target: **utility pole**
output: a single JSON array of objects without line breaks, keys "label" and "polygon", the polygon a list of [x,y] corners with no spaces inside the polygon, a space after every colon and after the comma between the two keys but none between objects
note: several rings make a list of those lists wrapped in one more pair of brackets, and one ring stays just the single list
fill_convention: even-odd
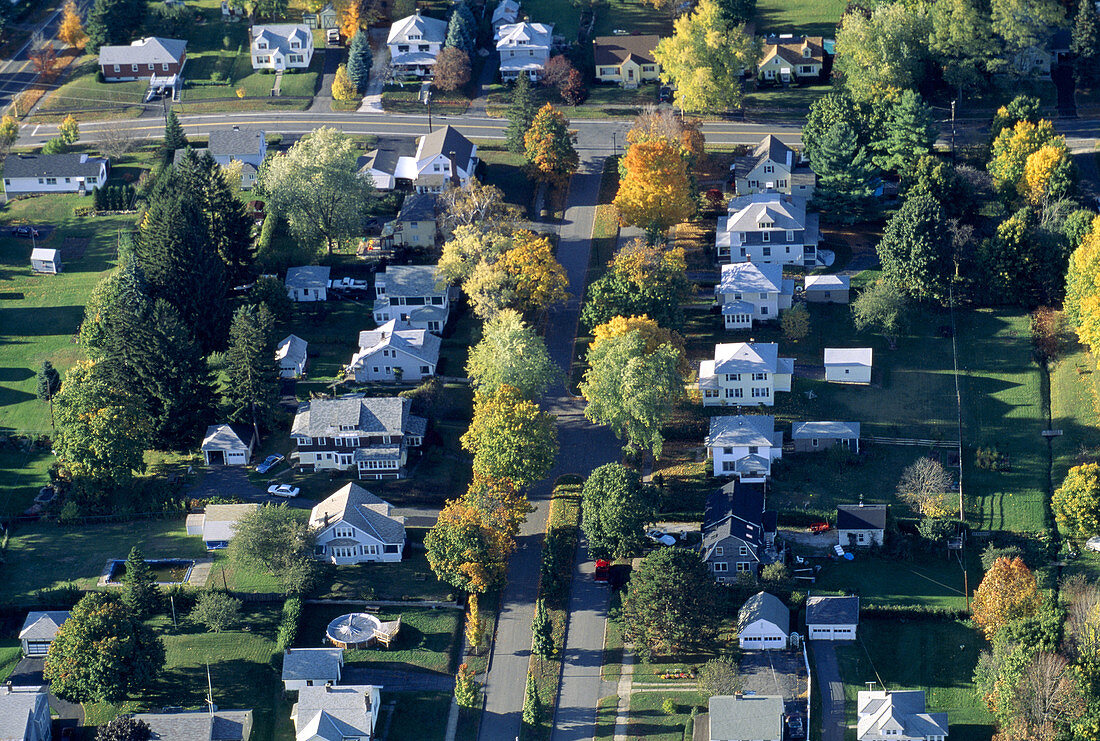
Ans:
[{"label": "utility pole", "polygon": [[956,107],[957,99],[951,101],[951,150],[952,160],[954,163],[956,156],[955,144],[956,126]]}]

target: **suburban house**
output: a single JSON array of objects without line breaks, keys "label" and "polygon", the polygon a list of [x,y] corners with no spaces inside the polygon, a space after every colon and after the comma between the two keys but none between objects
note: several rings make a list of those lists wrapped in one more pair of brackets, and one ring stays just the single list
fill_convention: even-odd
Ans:
[{"label": "suburban house", "polygon": [[765,36],[761,49],[761,54],[757,69],[757,78],[762,81],[783,83],[817,81],[821,76],[825,62],[824,41],[822,37],[795,36],[791,34]]},{"label": "suburban house", "polygon": [[798,153],[773,135],[768,135],[758,143],[751,154],[737,157],[732,167],[736,195],[747,195],[769,191],[811,198],[815,190],[816,174],[806,165],[801,163]]},{"label": "suburban house", "polygon": [[887,504],[865,504],[861,503],[854,505],[838,505],[836,519],[839,542],[841,546],[853,545],[858,546],[883,545],[887,516]]},{"label": "suburban house", "polygon": [[376,740],[375,729],[380,711],[380,686],[368,685],[354,685],[338,686],[322,685],[299,689],[298,701],[292,707],[291,718],[295,726],[295,741],[372,741]]},{"label": "suburban house", "polygon": [[279,366],[279,376],[285,378],[297,378],[303,376],[307,360],[307,353],[308,343],[295,335],[291,334],[278,343],[275,356]]},{"label": "suburban house", "polygon": [[186,62],[187,40],[151,37],[134,40],[130,45],[102,46],[99,50],[99,66],[105,82],[129,81],[153,77],[168,77],[180,74]]},{"label": "suburban house", "polygon": [[219,550],[227,548],[230,540],[234,537],[238,521],[260,505],[254,503],[243,503],[239,504],[207,504],[202,513],[188,515],[185,522],[186,534],[191,535],[200,535],[207,550]]},{"label": "suburban house", "polygon": [[36,687],[22,687],[14,688],[9,685],[0,691],[0,739],[15,741],[51,741],[51,712],[47,693]]},{"label": "suburban house", "polygon": [[450,307],[450,288],[439,287],[437,265],[389,265],[384,271],[377,274],[375,280],[376,300],[374,306],[374,320],[380,324],[395,320],[418,329],[423,329],[437,334],[441,332],[448,319]]},{"label": "suburban house", "polygon": [[807,597],[805,609],[805,617],[807,628],[807,637],[811,640],[855,640],[859,619],[859,596],[828,596],[812,595]]},{"label": "suburban house", "polygon": [[387,40],[391,61],[395,76],[408,75],[419,77],[429,76],[446,39],[448,25],[446,21],[422,16],[418,8],[415,14],[396,21],[391,25]]},{"label": "suburban house", "polygon": [[408,323],[392,319],[375,329],[363,331],[359,336],[359,351],[354,354],[349,363],[347,372],[357,383],[380,382],[420,381],[434,375],[438,364],[441,341],[439,337],[425,329],[419,329]]},{"label": "suburban house", "polygon": [[494,39],[496,36],[496,31],[502,26],[516,23],[519,17],[520,3],[515,0],[500,0],[493,12],[491,18],[491,24],[494,31]]},{"label": "suburban house", "polygon": [[4,191],[7,197],[19,195],[43,193],[75,193],[86,194],[94,188],[102,188],[106,182],[109,170],[108,158],[94,157],[87,154],[11,154],[5,158],[3,165]]},{"label": "suburban house", "polygon": [[327,301],[327,291],[331,270],[329,266],[301,266],[287,268],[286,278],[284,283],[290,299],[297,302]]},{"label": "suburban house", "polygon": [[394,176],[411,182],[418,193],[438,193],[443,191],[448,182],[461,186],[467,185],[478,163],[477,146],[449,125],[437,129],[429,134],[418,138],[414,156],[403,156],[398,159]]},{"label": "suburban house", "polygon": [[360,478],[403,478],[408,449],[421,446],[427,425],[427,419],[410,414],[411,400],[397,397],[380,397],[368,398],[358,395],[347,395],[334,398],[317,398],[299,405],[291,430],[301,468],[305,472],[357,469]]},{"label": "suburban house", "polygon": [[777,526],[777,513],[766,511],[763,484],[745,484],[735,480],[707,497],[702,528],[702,557],[718,583],[736,582],[739,574],[745,572],[756,576],[759,565],[773,562],[779,558],[775,548],[775,537]]},{"label": "suburban house", "polygon": [[251,710],[242,710],[200,709],[195,710],[159,713],[144,713],[133,715],[134,719],[142,721],[151,729],[151,741],[248,741],[251,734],[253,719]]},{"label": "suburban house", "polygon": [[850,276],[830,274],[828,275],[810,275],[805,277],[804,297],[807,302],[818,303],[838,303],[845,304],[849,303]]},{"label": "suburban house", "polygon": [[267,154],[266,134],[262,129],[234,127],[212,131],[209,136],[208,150],[215,162],[224,167],[234,162],[241,162],[241,189],[251,189],[255,184],[258,177],[258,172]]},{"label": "suburban house", "polygon": [[283,652],[282,679],[285,692],[296,691],[308,686],[322,686],[328,683],[336,684],[340,681],[344,658],[344,650],[339,648],[288,648]]},{"label": "suburban house", "polygon": [[698,384],[704,406],[773,405],[775,392],[790,392],[794,363],[794,358],[778,358],[778,345],[774,343],[720,343],[715,346],[714,359],[701,361]]},{"label": "suburban house", "polygon": [[857,730],[856,737],[858,741],[945,741],[948,737],[948,718],[946,713],[930,713],[926,711],[925,693],[921,690],[890,691],[886,690],[864,690],[857,693]]},{"label": "suburban house", "polygon": [[401,562],[406,539],[405,517],[391,515],[391,504],[353,483],[348,483],[313,508],[310,517],[310,527],[317,531],[316,556],[337,565],[373,562]]},{"label": "suburban house", "polygon": [[783,432],[775,432],[775,420],[773,416],[759,415],[740,415],[736,416],[714,416],[710,418],[710,428],[705,443],[709,456],[713,459],[713,476],[736,476],[742,483],[763,482],[770,476],[772,460],[782,458]]},{"label": "suburban house", "polygon": [[45,656],[50,645],[56,636],[61,626],[69,617],[69,611],[33,611],[28,613],[19,634],[23,657]]},{"label": "suburban house", "polygon": [[866,385],[871,383],[873,348],[824,348],[825,381]]},{"label": "suburban house", "polygon": [[61,253],[59,249],[33,248],[30,259],[32,272],[39,274],[58,274],[62,271]]},{"label": "suburban house", "polygon": [[307,11],[303,12],[302,22],[310,29],[328,29],[339,28],[340,24],[339,19],[339,13],[334,7],[333,3],[328,3],[316,13]]},{"label": "suburban house", "polygon": [[[731,696],[713,696],[709,698],[706,719],[707,735],[703,737],[712,741],[783,741],[784,713],[784,699],[778,696],[739,694]],[[703,724],[703,715],[697,719],[696,728]],[[699,739],[700,735],[696,733],[695,738]]]},{"label": "suburban house", "polygon": [[820,240],[819,214],[807,212],[807,197],[771,192],[763,192],[731,198],[728,207],[728,215],[719,218],[716,235],[716,248],[719,261],[766,263],[812,267],[817,265],[817,247]]},{"label": "suburban house", "polygon": [[255,443],[255,436],[253,428],[247,425],[222,423],[208,426],[201,447],[205,465],[246,465],[251,458]]},{"label": "suburban house", "polygon": [[436,243],[437,228],[436,211],[436,193],[411,193],[405,199],[397,216],[383,227],[381,237],[384,242],[388,241],[390,246],[418,248],[433,248]]},{"label": "suburban house", "polygon": [[360,177],[370,177],[375,189],[385,191],[392,191],[395,186],[395,174],[398,162],[404,151],[413,152],[411,142],[402,141],[387,141],[384,145],[369,151],[357,159],[356,170]]},{"label": "suburban house", "polygon": [[594,61],[597,81],[617,83],[624,88],[637,88],[641,83],[659,81],[660,66],[653,55],[659,39],[656,35],[597,36],[593,41]]},{"label": "suburban house", "polygon": [[745,650],[786,649],[790,631],[790,611],[782,601],[767,592],[761,591],[749,598],[738,612],[738,633],[740,649]]},{"label": "suburban house", "polygon": [[780,311],[791,307],[794,290],[794,281],[782,278],[783,266],[778,264],[758,264],[749,262],[722,264],[720,281],[715,287],[716,298],[721,305],[725,329],[750,329],[755,321],[767,321],[777,319]]},{"label": "suburban house", "polygon": [[818,452],[827,450],[836,445],[844,446],[854,453],[859,453],[860,422],[821,421],[793,422],[791,438],[794,444],[795,452]]},{"label": "suburban house", "polygon": [[500,73],[502,81],[506,83],[513,81],[521,74],[527,74],[532,81],[537,81],[542,75],[552,47],[552,24],[521,22],[498,27],[495,34],[496,48],[500,56]]},{"label": "suburban house", "polygon": [[289,69],[305,69],[310,66],[314,51],[313,34],[306,25],[298,24],[253,25],[250,31],[252,68],[257,70],[262,69],[271,69],[279,71]]}]

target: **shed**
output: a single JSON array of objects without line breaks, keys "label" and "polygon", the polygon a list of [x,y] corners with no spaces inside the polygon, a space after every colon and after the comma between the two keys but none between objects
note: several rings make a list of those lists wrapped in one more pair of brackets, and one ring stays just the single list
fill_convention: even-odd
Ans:
[{"label": "shed", "polygon": [[70,613],[66,611],[33,611],[28,613],[19,634],[22,648],[22,652],[25,657],[45,656],[51,643],[55,638],[61,626],[68,618]]},{"label": "shed", "polygon": [[818,452],[826,450],[836,445],[842,445],[855,453],[859,452],[860,423],[856,422],[822,421],[809,421],[792,423],[792,439],[796,452]]},{"label": "shed", "polygon": [[833,382],[869,385],[871,381],[873,348],[825,348],[824,353],[825,380]]},{"label": "shed", "polygon": [[38,248],[33,248],[31,255],[31,266],[34,273],[43,274],[55,274],[60,273],[62,269],[61,256],[60,250],[56,249]]},{"label": "shed", "polygon": [[827,303],[837,303],[848,304],[850,299],[850,277],[842,275],[814,275],[806,276],[804,294],[806,302]]},{"label": "shed", "polygon": [[836,525],[841,546],[852,544],[859,546],[882,545],[887,516],[887,505],[883,504],[860,504],[838,505],[837,510]]},{"label": "shed", "polygon": [[288,268],[285,283],[289,298],[293,301],[309,302],[327,300],[327,290],[330,274],[330,266],[300,266]]},{"label": "shed", "polygon": [[307,686],[324,685],[330,682],[336,685],[340,680],[344,661],[342,648],[299,648],[286,650],[283,655],[282,679],[285,691],[296,691]]},{"label": "shed", "polygon": [[740,610],[738,616],[738,634],[740,648],[747,650],[778,649],[786,648],[789,635],[790,621],[790,611],[783,602],[773,595],[762,591],[747,600]]},{"label": "shed", "polygon": [[812,595],[806,599],[806,614],[807,635],[810,640],[855,640],[859,617],[859,598],[855,596],[828,596]]},{"label": "shed", "polygon": [[260,505],[253,503],[241,504],[207,504],[203,513],[188,515],[185,522],[187,535],[201,535],[207,550],[219,550],[228,547],[229,541],[235,536],[237,521]]},{"label": "shed", "polygon": [[279,376],[285,378],[295,378],[303,376],[307,360],[307,353],[308,343],[295,335],[291,334],[278,343],[275,356],[279,364]]},{"label": "shed", "polygon": [[206,465],[246,465],[251,458],[255,440],[253,430],[246,425],[226,424],[208,426],[201,448]]}]

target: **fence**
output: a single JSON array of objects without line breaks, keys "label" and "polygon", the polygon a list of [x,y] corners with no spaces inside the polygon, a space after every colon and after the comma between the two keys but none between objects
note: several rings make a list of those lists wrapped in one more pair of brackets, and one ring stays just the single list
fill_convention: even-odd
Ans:
[{"label": "fence", "polygon": [[925,439],[897,438],[890,437],[867,436],[860,439],[865,442],[892,445],[907,446],[930,447],[937,447],[957,449],[959,445],[957,441],[952,441]]}]

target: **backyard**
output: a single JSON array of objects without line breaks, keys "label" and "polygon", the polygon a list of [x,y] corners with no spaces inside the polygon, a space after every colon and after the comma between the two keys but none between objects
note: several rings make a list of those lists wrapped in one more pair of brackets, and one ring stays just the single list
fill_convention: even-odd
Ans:
[{"label": "backyard", "polygon": [[[831,559],[824,562],[823,567],[812,587],[813,593],[845,593],[859,595],[862,606],[895,606],[939,608],[953,610],[964,610],[968,607],[964,595],[964,578],[961,565],[954,555],[942,551],[934,555],[916,555],[910,560],[888,560],[857,553],[855,560]],[[972,591],[977,588],[983,574],[978,556],[978,548],[971,548],[967,553],[969,584]]]},{"label": "backyard", "polygon": [[784,0],[757,0],[755,21],[758,33],[767,33],[821,36],[828,38],[834,37],[836,28],[847,5],[847,0],[805,0],[801,2],[788,2]]}]

